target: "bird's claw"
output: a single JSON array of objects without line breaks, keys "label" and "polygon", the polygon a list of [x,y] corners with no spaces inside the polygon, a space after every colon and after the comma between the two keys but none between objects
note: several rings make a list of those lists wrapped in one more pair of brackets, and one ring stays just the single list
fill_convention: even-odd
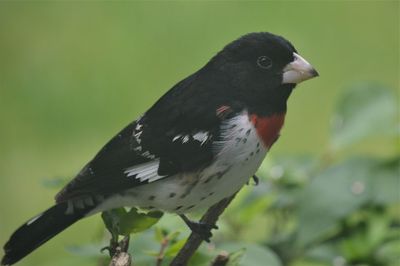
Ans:
[{"label": "bird's claw", "polygon": [[199,222],[192,221],[182,214],[181,217],[187,225],[191,230],[194,233],[201,237],[204,241],[209,242],[210,242],[210,239],[212,236],[211,230],[214,229],[218,229],[218,226],[214,224],[210,224],[203,222],[199,221]]},{"label": "bird's claw", "polygon": [[202,222],[193,222],[187,225],[189,226],[189,227],[192,231],[193,232],[200,236],[202,239],[208,243],[210,242],[210,238],[212,237],[212,233],[211,230],[214,229],[218,229],[218,226],[214,225],[212,225]]}]

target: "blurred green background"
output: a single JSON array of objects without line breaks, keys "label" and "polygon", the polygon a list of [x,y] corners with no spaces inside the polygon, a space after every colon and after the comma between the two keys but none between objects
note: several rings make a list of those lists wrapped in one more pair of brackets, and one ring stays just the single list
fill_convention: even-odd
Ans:
[{"label": "blurred green background", "polygon": [[[399,77],[399,1],[350,1],[224,2],[169,2],[165,1],[137,2],[23,2],[1,1],[0,7],[0,243],[4,243],[14,229],[23,222],[52,204],[54,195],[65,180],[71,178],[101,148],[103,144],[123,127],[142,113],[175,83],[200,68],[227,43],[248,32],[268,31],[284,36],[294,44],[301,55],[314,65],[321,76],[298,86],[290,98],[287,120],[279,142],[275,145],[264,167],[268,168],[281,158],[309,154],[311,158],[322,158],[335,147],[330,146],[332,120],[336,102],[352,87],[368,83],[387,88],[398,109]],[[51,265],[72,264],[74,260],[79,265],[97,265],[89,254],[85,259],[65,251],[65,247],[97,242],[102,238],[103,226],[97,215],[78,223],[22,261],[20,265]],[[347,148],[335,149],[335,160],[359,154],[389,159],[398,154],[399,145],[395,137],[371,139]],[[179,224],[183,232],[187,231],[177,218],[170,215],[162,219],[167,229],[169,224]],[[258,239],[254,233],[246,232],[246,240],[252,243],[267,241]],[[267,202],[275,200],[268,197]]]}]

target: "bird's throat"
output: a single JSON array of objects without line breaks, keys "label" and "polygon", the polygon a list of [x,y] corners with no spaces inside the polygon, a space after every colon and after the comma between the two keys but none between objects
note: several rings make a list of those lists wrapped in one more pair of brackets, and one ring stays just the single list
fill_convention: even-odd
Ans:
[{"label": "bird's throat", "polygon": [[255,128],[258,136],[259,136],[263,143],[268,150],[274,143],[278,139],[280,131],[284,123],[285,113],[281,113],[279,114],[275,114],[267,116],[259,116],[255,114],[250,115],[250,120]]}]

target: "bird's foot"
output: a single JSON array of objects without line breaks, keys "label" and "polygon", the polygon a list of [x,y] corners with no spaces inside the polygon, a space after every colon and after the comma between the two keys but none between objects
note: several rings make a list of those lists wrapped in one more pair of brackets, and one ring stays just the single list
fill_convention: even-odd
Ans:
[{"label": "bird's foot", "polygon": [[190,221],[192,220],[188,219],[185,215],[180,215],[181,217],[194,234],[195,233],[200,236],[203,240],[209,243],[212,236],[211,230],[213,229],[217,229],[219,228],[215,225],[211,225],[203,222]]},{"label": "bird's foot", "polygon": [[210,242],[210,238],[212,237],[212,233],[211,230],[213,229],[217,229],[219,228],[215,225],[212,225],[201,222],[192,222],[189,224],[187,224],[192,231],[193,232],[200,236],[202,239],[208,243]]}]

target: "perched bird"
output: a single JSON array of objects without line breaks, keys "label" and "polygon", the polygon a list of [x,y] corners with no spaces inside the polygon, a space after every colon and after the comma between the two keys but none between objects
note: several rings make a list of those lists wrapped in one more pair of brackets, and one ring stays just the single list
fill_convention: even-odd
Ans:
[{"label": "perched bird", "polygon": [[192,230],[203,235],[206,240],[210,237],[208,233],[214,225],[201,224],[190,220],[184,214],[197,209],[204,209],[237,192],[256,172],[268,151],[277,139],[284,122],[287,106],[287,100],[295,86],[302,81],[318,76],[317,71],[304,59],[299,55],[293,45],[282,37],[266,32],[248,34],[230,43],[218,53],[201,69],[179,82],[163,96],[142,116],[127,126],[108,142],[86,166],[78,173],[76,177],[57,194],[55,205],[28,221],[14,232],[4,247],[5,254],[2,260],[2,265],[14,264],[54,236],[80,219],[102,211],[124,206],[133,206],[146,209],[155,209],[180,215]]}]

